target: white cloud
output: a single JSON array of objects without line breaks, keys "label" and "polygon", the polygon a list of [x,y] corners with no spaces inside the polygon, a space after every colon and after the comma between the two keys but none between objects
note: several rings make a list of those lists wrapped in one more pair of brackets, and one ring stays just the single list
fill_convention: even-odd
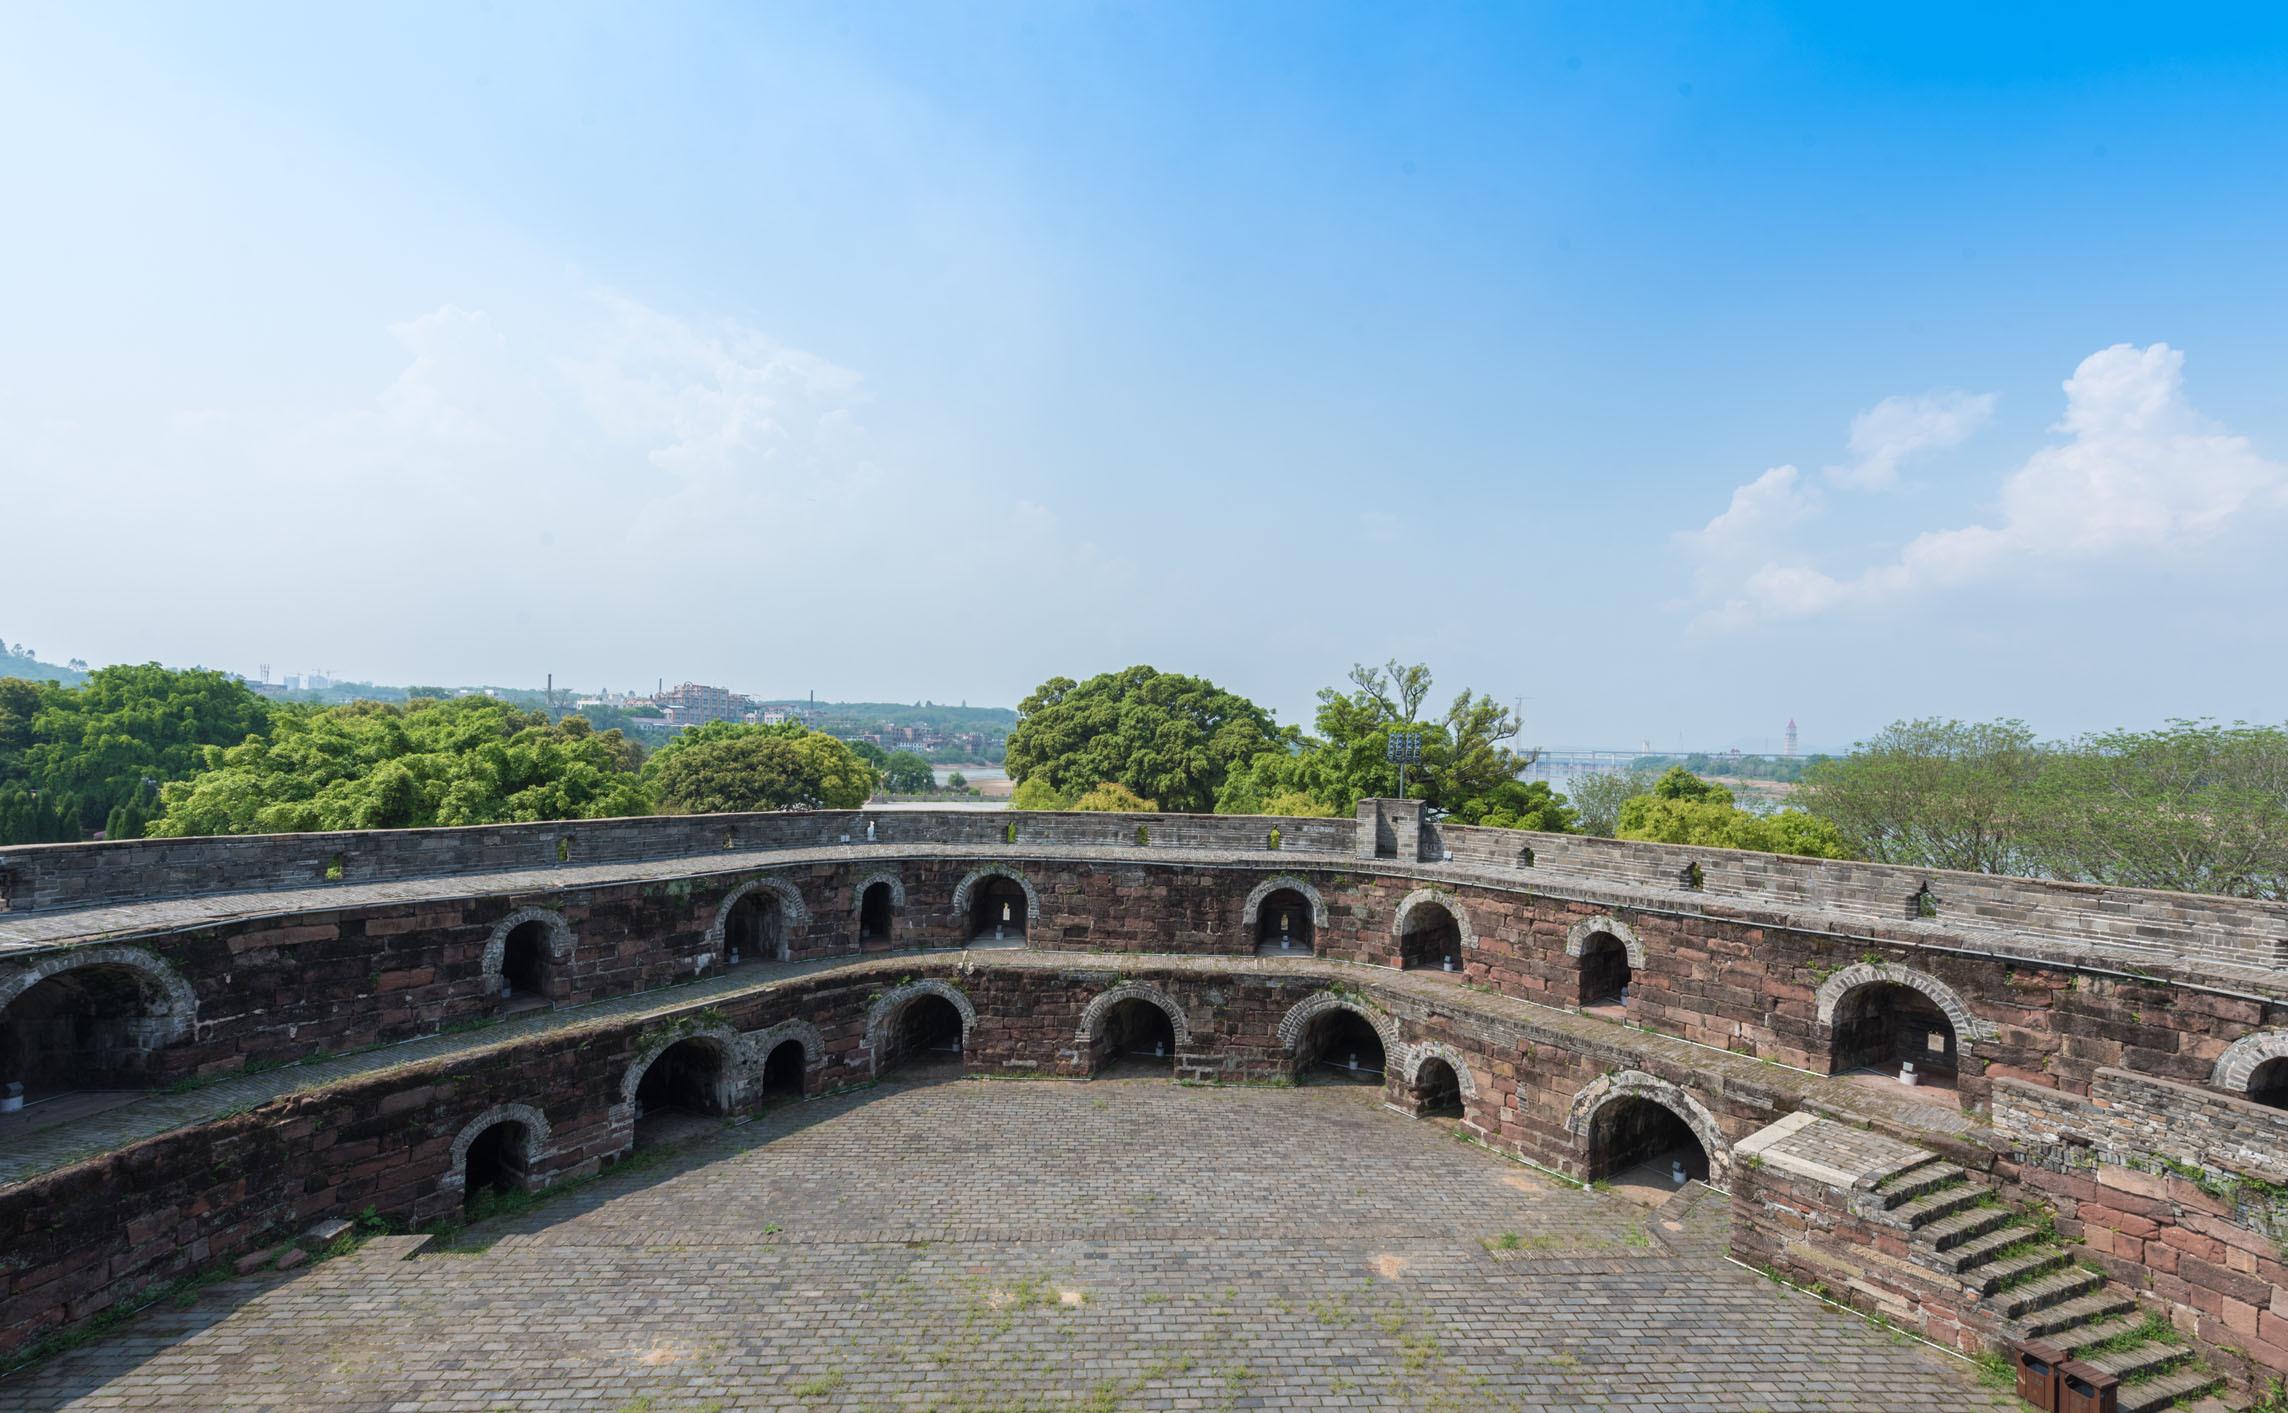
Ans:
[{"label": "white cloud", "polygon": [[[1909,541],[1894,560],[1840,575],[1773,557],[1713,591],[1704,579],[1702,624],[1724,628],[1862,608],[2027,573],[2156,562],[2191,566],[2188,557],[2249,520],[2288,512],[2288,466],[2260,455],[2247,440],[2207,423],[2183,397],[2181,352],[2159,342],[2144,349],[2118,344],[2088,356],[2064,385],[2067,411],[2054,429],[2065,439],[2035,453],[2001,482],[1996,521],[1927,532]],[[1748,493],[1772,478],[1770,473],[1734,494],[1734,510]]]},{"label": "white cloud", "polygon": [[1836,484],[1869,490],[1884,489],[1896,483],[1900,462],[1918,451],[1950,448],[1964,441],[1990,418],[1997,399],[1994,394],[1971,394],[1959,391],[1943,391],[1915,397],[1892,396],[1853,418],[1848,449],[1854,459],[1850,464],[1826,467],[1825,475]]},{"label": "white cloud", "polygon": [[1675,538],[1693,562],[1702,586],[1717,585],[1736,579],[1782,547],[1791,528],[1817,514],[1822,505],[1817,490],[1806,485],[1797,467],[1784,465],[1768,469],[1756,480],[1736,488],[1726,509],[1697,530],[1678,532]]}]

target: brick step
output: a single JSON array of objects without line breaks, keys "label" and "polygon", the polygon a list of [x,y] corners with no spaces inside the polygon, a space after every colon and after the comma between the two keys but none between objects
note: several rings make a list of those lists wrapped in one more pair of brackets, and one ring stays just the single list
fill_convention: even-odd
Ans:
[{"label": "brick step", "polygon": [[1877,1191],[1886,1209],[1894,1208],[1936,1189],[1964,1181],[1968,1174],[1958,1166],[1935,1158],[1890,1177],[1879,1185]]},{"label": "brick step", "polygon": [[2034,1228],[2020,1223],[2020,1214],[2011,1208],[1997,1205],[1965,1209],[1927,1224],[1914,1234],[1917,1243],[1950,1255],[1975,1247],[1989,1253],[1998,1246],[2008,1243],[1991,1240],[1995,1233],[2006,1230],[2016,1233],[2010,1240],[2022,1240],[2039,1235]]},{"label": "brick step", "polygon": [[2118,1413],[2150,1413],[2172,1407],[2180,1401],[2207,1394],[2222,1385],[2223,1378],[2204,1368],[2193,1367],[2163,1374],[2159,1377],[2134,1383],[2124,1383],[2119,1390]]},{"label": "brick step", "polygon": [[2021,1339],[2048,1339],[2063,1332],[2076,1330],[2084,1325],[2135,1311],[2136,1301],[2109,1286],[2089,1294],[2035,1309],[2012,1322],[2015,1337]]},{"label": "brick step", "polygon": [[2014,1319],[2012,1327],[2018,1339],[2045,1339],[2098,1321],[2132,1312],[2137,1308],[2134,1299],[2109,1286],[2086,1295],[2034,1309],[2021,1318]]},{"label": "brick step", "polygon": [[[1995,1258],[1998,1253],[2013,1245],[2034,1242],[2049,1245],[2054,1243],[2042,1242],[2040,1230],[2020,1221],[2017,1213],[2008,1209],[1999,1209],[2001,1220],[1973,1226],[1962,1232],[1953,1233],[1937,1253],[1952,1271],[1963,1272]],[[1981,1209],[1977,1215],[1985,1217],[1989,1209]]]},{"label": "brick step", "polygon": [[2066,1351],[2070,1355],[2078,1355],[2080,1350],[2116,1337],[2134,1332],[2143,1327],[2144,1322],[2142,1316],[2133,1312],[2129,1315],[2102,1319],[2067,1330],[2054,1333],[2046,1337],[2046,1342]]},{"label": "brick step", "polygon": [[1934,1188],[1915,1198],[1888,1208],[1888,1214],[1891,1219],[1917,1230],[1978,1204],[1984,1199],[1987,1189],[1964,1180]]},{"label": "brick step", "polygon": [[2155,1340],[2148,1340],[2140,1344],[2085,1360],[2089,1364],[2112,1374],[2125,1382],[2153,1377],[2191,1358],[2194,1351],[2187,1347]]},{"label": "brick step", "polygon": [[1982,1265],[1969,1273],[1957,1272],[1976,1285],[1982,1296],[1993,1296],[2007,1287],[2023,1281],[2030,1276],[2056,1270],[2071,1264],[2072,1258],[2064,1248],[2057,1246],[2045,1246]]},{"label": "brick step", "polygon": [[2078,1267],[2069,1267],[2042,1276],[1989,1297],[2005,1316],[2014,1319],[2093,1293],[2104,1288],[2105,1277]]}]

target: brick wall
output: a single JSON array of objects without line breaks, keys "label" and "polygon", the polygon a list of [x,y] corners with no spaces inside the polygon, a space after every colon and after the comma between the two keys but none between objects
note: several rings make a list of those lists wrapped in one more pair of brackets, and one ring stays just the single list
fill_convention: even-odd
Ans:
[{"label": "brick wall", "polygon": [[[533,1172],[544,1181],[593,1172],[627,1151],[634,1131],[625,1090],[637,1062],[680,1036],[732,1037],[738,1099],[751,1098],[768,1037],[790,1023],[815,1028],[821,1050],[805,1081],[812,1094],[871,1078],[868,1021],[891,1025],[898,997],[918,985],[952,988],[975,1013],[962,1061],[972,1075],[1085,1075],[1098,1059],[1079,1035],[1091,1001],[1120,986],[1164,995],[1186,1023],[1176,1078],[1255,1082],[1292,1078],[1294,1055],[1279,1031],[1290,1010],[1327,990],[1329,976],[1209,974],[1088,962],[964,967],[960,955],[892,958],[638,1019],[598,1021],[541,1038],[478,1048],[370,1074],[156,1138],[0,1189],[0,1353],[102,1310],[142,1289],[290,1238],[318,1220],[374,1211],[397,1222],[427,1222],[458,1210],[453,1140],[500,1106],[528,1106],[546,1121],[550,1139]],[[1402,1099],[1404,1057],[1417,1045],[1444,1046],[1468,1076],[1467,1124],[1491,1144],[1565,1171],[1582,1166],[1563,1124],[1573,1091],[1609,1069],[1640,1064],[1623,1046],[1567,1050],[1567,1037],[1516,1024],[1462,1020],[1419,998],[1372,990],[1344,994],[1392,1038],[1386,1094]],[[1725,1115],[1728,1136],[1754,1128],[1752,1095],[1703,1095]]]},{"label": "brick wall", "polygon": [[1614,903],[1525,887],[1431,879],[1390,866],[1339,869],[1266,854],[1262,865],[1062,860],[1015,851],[995,859],[900,858],[880,848],[843,861],[735,868],[707,875],[314,911],[233,924],[196,926],[137,940],[179,971],[197,997],[197,1036],[157,1057],[160,1079],[402,1039],[497,1013],[501,1002],[483,967],[487,942],[505,919],[534,908],[562,917],[572,945],[549,979],[549,999],[563,1004],[647,990],[722,966],[717,916],[733,891],[761,879],[801,902],[786,932],[787,956],[812,959],[859,952],[858,889],[874,877],[895,877],[904,893],[886,947],[958,945],[972,929],[952,904],[962,880],[982,870],[1023,877],[1039,901],[1029,941],[1034,948],[1113,953],[1250,954],[1255,943],[1242,918],[1248,891],[1276,875],[1295,877],[1321,897],[1327,915],[1314,940],[1320,955],[1379,965],[1400,965],[1399,913],[1409,898],[1426,892],[1451,907],[1463,925],[1462,964],[1470,982],[1536,1002],[1566,1007],[1580,1001],[1581,962],[1567,951],[1576,928],[1615,925],[1640,943],[1627,1018],[1655,1030],[1806,1069],[1828,1068],[1830,1030],[1817,1019],[1817,993],[1827,980],[1870,961],[1905,967],[1941,982],[1988,1032],[1959,1047],[1961,1092],[1981,1104],[1999,1078],[2086,1092],[2101,1067],[2201,1085],[2228,1044],[2259,1028],[2288,1026],[2288,1004],[2202,989],[2184,981],[2049,965],[1740,917],[1713,901],[1696,910]]},{"label": "brick wall", "polygon": [[2273,1373],[2288,1369],[2288,1113],[2200,1088],[2115,1069],[2100,1069],[2086,1096],[2006,1080],[1996,1086],[1994,1115],[1997,1138],[2009,1145],[1992,1174],[2007,1193],[2052,1205],[2060,1232],[2082,1240],[2089,1255],[2122,1282],[2169,1307],[2177,1327],[2228,1361],[2236,1350]]},{"label": "brick wall", "polygon": [[[1153,848],[1266,853],[1275,828],[1284,850],[1417,861],[1447,857],[1476,870],[1527,875],[1649,897],[1677,895],[1692,865],[1704,898],[1783,914],[1813,912],[1862,928],[1880,926],[1931,938],[2002,935],[2028,942],[2084,947],[2146,962],[2207,961],[2262,968],[2288,964],[2288,904],[2262,902],[1441,824],[1417,826],[1420,806],[1411,802],[1367,801],[1353,820],[1211,816],[901,811],[678,816],[447,829],[156,840],[18,847],[0,851],[0,911],[57,909],[200,895],[632,861],[696,858],[723,851],[840,847],[873,838],[884,845],[1135,847],[1140,826]],[[1926,920],[1914,902],[1927,889],[1938,911]]]}]

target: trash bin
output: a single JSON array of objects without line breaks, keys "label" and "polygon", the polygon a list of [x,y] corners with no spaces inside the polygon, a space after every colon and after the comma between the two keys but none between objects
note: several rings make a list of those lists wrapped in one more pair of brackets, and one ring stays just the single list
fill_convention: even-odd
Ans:
[{"label": "trash bin", "polygon": [[2118,1413],[2119,1377],[2078,1361],[2070,1361],[2059,1366],[2059,1391],[2057,1407],[2060,1413]]},{"label": "trash bin", "polygon": [[2024,1341],[2014,1346],[2012,1351],[2016,1380],[2016,1393],[2022,1400],[2044,1413],[2056,1413],[2059,1408],[2059,1369],[2066,1361],[2066,1354],[2057,1347],[2037,1341]]}]

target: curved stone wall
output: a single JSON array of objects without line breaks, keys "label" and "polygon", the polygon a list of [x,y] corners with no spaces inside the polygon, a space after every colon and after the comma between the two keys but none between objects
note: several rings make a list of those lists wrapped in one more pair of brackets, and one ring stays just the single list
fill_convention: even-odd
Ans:
[{"label": "curved stone wall", "polygon": [[[1172,821],[1088,821],[1090,843],[1054,847],[1005,833],[1056,833],[1072,817],[1027,815],[945,824],[961,845],[895,844],[945,820],[883,815],[878,840],[770,856],[749,848],[765,834],[794,849],[851,818],[767,816],[675,823],[703,853],[548,871],[454,872],[227,899],[0,915],[0,1000],[80,966],[133,966],[145,995],[153,1078],[195,1078],[488,1025],[502,1017],[499,951],[517,921],[546,922],[557,1007],[640,996],[648,1002],[525,1039],[488,1042],[480,1028],[448,1056],[303,1093],[0,1185],[0,1234],[17,1260],[0,1274],[0,1348],[94,1313],[124,1293],[364,1206],[411,1223],[449,1214],[461,1199],[459,1159],[491,1114],[527,1123],[534,1182],[591,1172],[629,1151],[644,1062],[689,1038],[723,1057],[719,1097],[735,1110],[754,1104],[770,1043],[801,1038],[810,1094],[873,1078],[880,1038],[904,989],[947,995],[963,1014],[967,1071],[1085,1076],[1099,1061],[1102,1016],[1119,999],[1144,999],[1171,1016],[1177,1077],[1206,1082],[1291,1079],[1302,1034],[1323,1011],[1354,1010],[1382,1037],[1388,1099],[1403,1110],[1426,1060],[1454,1068],[1469,1136],[1559,1172],[1583,1174],[1588,1121],[1614,1093],[1665,1102],[1701,1141],[1720,1182],[1733,1142],[1808,1102],[1834,1061],[1838,1012],[1874,986],[1926,997],[1952,1030],[1968,1104],[2039,1089],[2062,1097],[2040,1113],[2068,1131],[2017,1135],[2023,1152],[2110,1124],[2146,1091],[2109,1075],[2202,1089],[2249,1172],[2288,1170],[2288,1113],[2250,1102],[2248,1074],[2288,1030],[2288,976],[2223,967],[2126,968],[2111,956],[2061,951],[2053,928],[2014,950],[1946,931],[1948,883],[1938,919],[1875,920],[1850,907],[1774,909],[1731,895],[1599,880],[1551,866],[1564,849],[1500,831],[1430,830],[1428,848],[1457,861],[1342,856],[1368,829],[1343,820],[1269,844],[1254,821]],[[1022,878],[1031,919],[1022,948],[966,952],[965,884],[992,873]],[[459,834],[446,858],[491,857],[571,833],[573,859],[662,838],[633,821]],[[725,972],[724,921],[737,896],[761,888],[779,899],[786,965]],[[1577,1014],[1583,938],[1600,930],[1623,938],[1633,969],[1624,1025]],[[1273,888],[1293,888],[1311,902],[1315,956],[1257,960],[1253,912]],[[1463,935],[1459,976],[1401,972],[1408,912],[1434,903],[1452,914]],[[885,877],[895,882],[897,957],[875,959],[858,935],[860,892]],[[192,841],[262,865],[325,855],[338,836],[304,841]],[[395,862],[415,843],[350,835]],[[1764,902],[1805,863],[1779,860]],[[2087,1108],[2098,1088],[2119,1098],[2103,1121]],[[1876,1124],[1894,1120],[1867,1090]]]}]

